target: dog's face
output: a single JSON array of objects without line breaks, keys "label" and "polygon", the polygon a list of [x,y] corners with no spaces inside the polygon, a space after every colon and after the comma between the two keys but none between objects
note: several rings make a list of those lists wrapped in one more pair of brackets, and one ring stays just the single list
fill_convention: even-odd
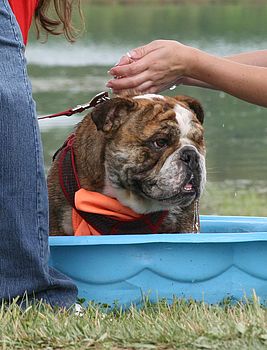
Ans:
[{"label": "dog's face", "polygon": [[98,129],[104,133],[106,141],[105,156],[106,181],[105,192],[115,196],[124,204],[139,212],[146,212],[175,207],[183,208],[188,206],[201,195],[206,180],[205,159],[205,150],[202,125],[204,117],[203,111],[198,101],[184,96],[178,96],[174,98],[157,95],[143,95],[130,98],[115,98],[96,107],[92,112],[91,116]]}]

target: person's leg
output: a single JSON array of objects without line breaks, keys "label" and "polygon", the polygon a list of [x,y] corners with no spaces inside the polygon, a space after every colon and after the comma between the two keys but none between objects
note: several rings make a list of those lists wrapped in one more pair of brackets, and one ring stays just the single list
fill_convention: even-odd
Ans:
[{"label": "person's leg", "polygon": [[76,301],[77,289],[70,279],[48,267],[48,257],[49,253],[48,240],[48,204],[46,183],[44,173],[43,158],[39,132],[34,103],[32,96],[30,84],[27,75],[21,33],[7,0],[0,0],[0,298],[9,300],[17,296],[22,296],[26,291],[29,296],[34,296],[38,299],[43,299],[50,304],[68,307]]}]

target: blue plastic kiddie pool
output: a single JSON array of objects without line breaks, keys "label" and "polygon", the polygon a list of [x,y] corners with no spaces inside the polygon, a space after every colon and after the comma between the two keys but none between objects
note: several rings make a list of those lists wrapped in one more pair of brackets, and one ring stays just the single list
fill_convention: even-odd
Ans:
[{"label": "blue plastic kiddie pool", "polygon": [[165,298],[171,303],[174,297],[192,299],[209,303],[217,303],[228,297],[234,300],[240,300],[245,296],[250,299],[255,291],[261,302],[266,304],[267,298],[267,218],[246,217],[201,216],[201,234],[166,234],[72,237],[50,237],[50,244],[51,254],[50,265],[61,271],[73,279],[79,288],[79,297],[91,301],[112,305],[116,304],[127,307],[132,304],[140,305],[146,296],[153,302]]}]

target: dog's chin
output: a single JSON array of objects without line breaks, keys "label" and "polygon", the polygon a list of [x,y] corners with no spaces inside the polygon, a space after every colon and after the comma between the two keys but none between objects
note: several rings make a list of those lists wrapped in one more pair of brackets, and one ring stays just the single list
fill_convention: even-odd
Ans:
[{"label": "dog's chin", "polygon": [[187,189],[181,188],[180,190],[175,193],[171,193],[171,195],[169,192],[158,197],[154,195],[153,191],[149,193],[142,191],[142,196],[153,201],[158,202],[160,206],[164,209],[169,208],[176,206],[178,206],[182,208],[185,207],[189,206],[193,201],[199,197],[198,193],[200,192],[194,189]]},{"label": "dog's chin", "polygon": [[140,191],[136,192],[137,191],[128,190],[120,188],[114,188],[113,196],[117,198],[122,204],[130,208],[136,212],[136,213],[145,214],[164,210],[168,210],[175,207],[177,210],[182,209],[190,205],[194,200],[198,198],[198,193],[194,190],[182,189],[175,194],[170,195],[169,191],[165,196],[158,197],[154,195],[153,191],[149,192]]},{"label": "dog's chin", "polygon": [[190,178],[174,190],[164,190],[149,184],[145,181],[141,182],[134,182],[134,186],[125,187],[121,187],[117,184],[115,184],[108,180],[106,180],[106,184],[104,190],[104,194],[117,199],[124,205],[135,211],[136,213],[145,214],[158,211],[167,210],[174,208],[177,210],[188,207],[193,201],[199,198],[200,194],[200,187]]},{"label": "dog's chin", "polygon": [[163,209],[177,206],[181,208],[189,206],[192,202],[200,197],[200,191],[201,193],[199,181],[196,181],[193,175],[190,175],[184,182],[180,184],[180,186],[173,189],[167,188],[169,189],[161,188],[157,185],[150,185],[145,182],[139,183],[138,187],[138,191],[144,198],[159,202]]}]

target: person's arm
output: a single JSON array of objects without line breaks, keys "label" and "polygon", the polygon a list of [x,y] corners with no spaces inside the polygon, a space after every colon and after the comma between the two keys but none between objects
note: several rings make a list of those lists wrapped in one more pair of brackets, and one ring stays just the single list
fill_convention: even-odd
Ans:
[{"label": "person's arm", "polygon": [[218,89],[249,102],[261,105],[267,107],[267,50],[257,51],[235,55],[224,58],[218,57],[182,44],[174,41],[160,40],[134,50],[130,54],[131,58],[128,56],[123,56],[118,65],[110,70],[110,74],[123,78],[111,80],[107,85],[117,91],[125,89],[134,89],[140,92],[157,92],[161,91],[175,83],[181,83]]},{"label": "person's arm", "polygon": [[[250,65],[263,67],[267,67],[267,50],[258,50],[256,51],[247,52],[223,57],[225,58],[235,62]],[[179,84],[198,87],[213,89],[218,89],[218,88],[199,80],[190,78],[188,77],[182,77],[177,83]]]},{"label": "person's arm", "polygon": [[267,68],[261,66],[245,64],[231,59],[223,58],[211,55],[199,50],[194,50],[194,58],[188,67],[188,73],[185,75],[200,81],[203,81],[216,89],[221,90],[236,97],[251,103],[267,107]]},{"label": "person's arm", "polygon": [[224,57],[235,62],[250,65],[263,67],[267,67],[267,50],[258,50],[256,51],[246,52]]}]

